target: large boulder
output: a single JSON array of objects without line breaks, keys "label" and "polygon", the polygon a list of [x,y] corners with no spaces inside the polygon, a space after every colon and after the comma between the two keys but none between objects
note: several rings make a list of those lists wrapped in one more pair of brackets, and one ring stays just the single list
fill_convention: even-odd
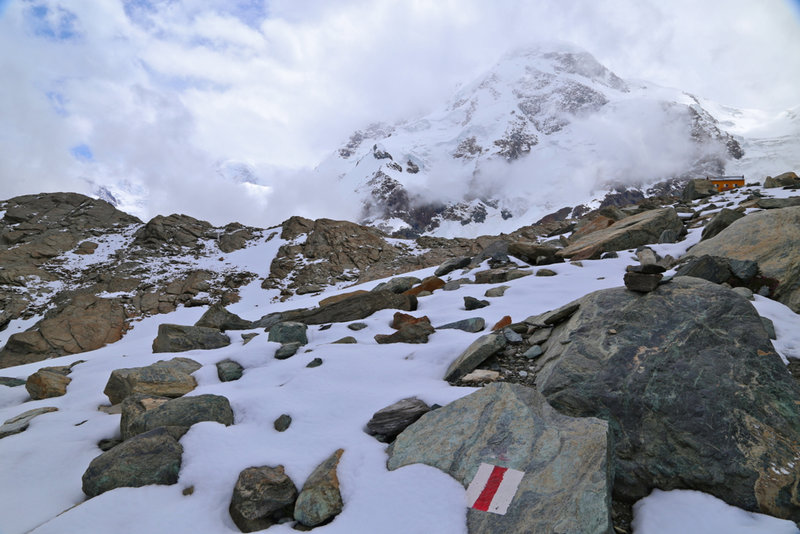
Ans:
[{"label": "large boulder", "polygon": [[230,344],[230,338],[215,328],[199,326],[188,326],[172,324],[161,324],[158,329],[158,333],[152,345],[153,353],[170,352],[181,352],[200,349],[205,350],[224,347]]},{"label": "large boulder", "polygon": [[749,260],[757,263],[763,276],[777,280],[772,297],[788,306],[796,312],[800,312],[800,206],[752,213],[734,222],[713,238],[700,242],[689,250],[688,257],[699,257],[704,255],[719,256],[737,260]]},{"label": "large boulder", "polygon": [[491,384],[442,408],[429,412],[399,435],[391,449],[387,466],[391,470],[414,463],[424,463],[448,473],[466,488],[476,476],[482,463],[513,469],[524,474],[505,514],[491,513],[470,508],[466,514],[469,533],[499,532],[512,534],[534,532],[563,532],[607,534],[611,532],[610,502],[613,465],[610,457],[609,429],[607,422],[593,418],[571,418],[558,413],[549,406],[542,395],[533,389],[513,384]]},{"label": "large boulder", "polygon": [[159,427],[180,427],[179,433],[183,433],[195,423],[206,421],[217,422],[226,426],[233,424],[234,420],[234,415],[228,399],[223,396],[208,394],[170,399],[165,402],[157,402],[153,408],[140,411],[143,404],[139,398],[129,397],[122,403],[121,433],[124,440]]},{"label": "large boulder", "polygon": [[744,214],[738,211],[733,210],[726,208],[724,208],[714,216],[703,229],[701,235],[701,240],[709,239],[717,235],[735,221],[745,216]]},{"label": "large boulder", "polygon": [[191,374],[202,366],[199,363],[187,358],[176,358],[166,361],[162,360],[145,367],[117,369],[112,372],[104,390],[112,404],[117,404],[130,395],[137,393],[161,396],[172,398],[179,397],[191,391],[197,386],[197,382]]},{"label": "large boulder", "polygon": [[115,488],[124,487],[138,487],[155,484],[170,485],[177,482],[181,464],[182,447],[174,437],[164,428],[158,428],[128,440],[95,458],[90,464],[82,478],[82,490],[88,497],[93,497]]},{"label": "large boulder", "polygon": [[616,500],[630,503],[649,494],[652,489],[692,489],[709,493],[741,508],[800,521],[800,472],[794,467],[800,452],[800,385],[790,376],[773,346],[758,314],[749,302],[728,289],[697,278],[679,277],[643,296],[620,287],[598,291],[581,298],[572,316],[554,328],[537,363],[536,385],[553,407],[568,415],[603,417],[615,433],[616,472],[614,490]]},{"label": "large boulder", "polygon": [[656,243],[665,230],[673,231],[680,235],[686,232],[682,222],[673,208],[667,207],[643,212],[623,219],[616,222],[607,228],[595,231],[576,240],[556,254],[562,258],[579,259],[595,259],[605,252],[629,249],[652,243]]},{"label": "large boulder", "polygon": [[87,294],[79,294],[72,299],[70,303],[59,309],[54,316],[43,319],[33,328],[27,331],[11,335],[6,345],[0,352],[0,368],[40,361],[48,358],[94,350],[120,339],[126,330],[126,313],[120,299],[107,299]]}]

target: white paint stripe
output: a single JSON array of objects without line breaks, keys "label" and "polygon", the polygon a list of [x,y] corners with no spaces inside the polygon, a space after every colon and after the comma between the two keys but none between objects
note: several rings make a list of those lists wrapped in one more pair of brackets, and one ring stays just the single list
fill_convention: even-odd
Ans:
[{"label": "white paint stripe", "polygon": [[488,511],[502,515],[506,514],[508,508],[516,493],[520,483],[524,475],[522,471],[512,469],[508,469],[505,474],[501,483],[489,507]]},{"label": "white paint stripe", "polygon": [[469,507],[473,507],[485,487],[494,468],[494,466],[486,463],[481,463],[475,476],[469,485],[466,493],[467,503]]}]

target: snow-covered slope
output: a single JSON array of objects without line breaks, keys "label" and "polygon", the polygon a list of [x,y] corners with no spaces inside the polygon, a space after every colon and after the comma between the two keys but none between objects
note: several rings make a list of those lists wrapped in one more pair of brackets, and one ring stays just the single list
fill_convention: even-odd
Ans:
[{"label": "snow-covered slope", "polygon": [[[507,55],[485,74],[462,88],[443,108],[421,118],[392,125],[376,124],[353,134],[348,142],[319,166],[318,172],[332,180],[340,180],[364,199],[363,221],[391,231],[431,233],[444,236],[489,234],[509,231],[566,206],[597,203],[610,191],[634,187],[646,192],[649,187],[669,180],[719,174],[732,170],[749,175],[760,170],[764,159],[783,153],[792,139],[789,133],[745,140],[738,136],[757,132],[737,128],[731,117],[744,114],[675,90],[640,81],[622,80],[585,51],[566,44],[550,44],[521,49]],[[676,192],[663,184],[651,193]],[[796,163],[796,157],[788,154],[777,162]],[[740,164],[743,143],[745,158]]]},{"label": "snow-covered slope", "polygon": [[[66,396],[31,402],[23,387],[0,387],[0,422],[31,409],[53,405],[60,410],[36,417],[26,431],[0,440],[0,530],[3,534],[88,533],[215,534],[238,531],[227,512],[237,473],[251,465],[284,465],[292,480],[304,481],[317,464],[339,447],[345,448],[339,470],[345,510],[331,523],[314,530],[323,533],[465,534],[464,487],[433,467],[418,464],[387,472],[385,446],[362,431],[374,411],[408,396],[443,405],[474,390],[450,386],[441,378],[452,359],[480,335],[454,330],[438,330],[425,345],[377,345],[372,336],[388,332],[393,310],[382,310],[365,319],[366,328],[355,332],[338,322],[326,329],[310,327],[308,349],[285,361],[272,358],[278,344],[269,342],[261,329],[251,331],[259,335],[245,346],[237,332],[230,332],[234,343],[221,349],[180,353],[203,364],[194,374],[199,386],[189,395],[218,394],[231,400],[236,423],[229,427],[209,422],[197,423],[182,439],[183,461],[177,485],[116,489],[84,502],[80,478],[90,461],[100,453],[96,442],[119,433],[120,417],[97,410],[109,402],[102,391],[113,369],[146,365],[175,355],[152,353],[151,344],[160,323],[194,324],[206,308],[179,308],[176,312],[141,319],[121,341],[95,351],[46,361],[47,365],[63,365],[85,360],[74,367]],[[660,491],[639,502],[634,522],[635,534],[716,533],[743,534],[753,532],[800,533],[792,523],[732,508],[706,494]],[[625,266],[632,261],[633,251],[621,252],[619,258],[550,265],[557,277],[530,276],[507,282],[508,290],[481,313],[490,324],[506,315],[518,320],[562,305],[593,290],[621,285]],[[419,300],[417,315],[427,315],[434,326],[476,315],[462,308],[463,296],[482,298],[487,285],[468,284],[454,291],[438,291]],[[314,306],[319,299],[340,292],[334,289],[315,297],[302,296],[283,303],[267,304],[274,292],[261,289],[258,278],[241,291],[242,299],[228,308],[248,320],[282,309]],[[754,304],[762,315],[773,320],[777,331],[776,349],[783,355],[800,355],[800,318],[783,305],[756,295]],[[276,250],[275,241],[255,240],[248,248],[226,256],[224,260],[263,276]],[[246,368],[239,381],[220,383],[214,363],[232,357]],[[683,242],[652,246],[660,254],[678,256],[699,239],[701,228],[694,228]],[[1,370],[3,375],[23,379],[46,364],[40,362]],[[282,434],[273,429],[273,421],[284,412],[293,416],[292,426]],[[275,534],[295,532],[289,523],[269,528]],[[744,192],[726,192],[724,202],[742,200]],[[331,344],[344,336],[356,337],[358,344]],[[320,368],[305,367],[314,357],[323,359]],[[412,274],[422,278],[432,273],[432,267]],[[369,290],[380,280],[359,286]],[[789,195],[785,190],[770,190],[777,195]]]}]

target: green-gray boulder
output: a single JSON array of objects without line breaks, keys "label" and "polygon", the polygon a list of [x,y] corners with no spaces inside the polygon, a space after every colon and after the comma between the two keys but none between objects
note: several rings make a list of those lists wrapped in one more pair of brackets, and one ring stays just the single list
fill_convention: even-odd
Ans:
[{"label": "green-gray boulder", "polygon": [[140,411],[138,407],[143,404],[139,397],[130,397],[124,401],[122,407],[121,430],[123,439],[128,439],[134,436],[159,427],[180,427],[180,435],[189,429],[193,424],[205,421],[217,422],[227,426],[234,423],[234,415],[228,399],[223,396],[208,394],[178,398],[156,403],[151,409]]},{"label": "green-gray boulder", "polygon": [[230,515],[237,527],[243,532],[252,532],[265,529],[282,520],[291,518],[298,493],[295,485],[285,472],[283,465],[273,467],[266,466],[258,467],[249,467],[240,473],[234,488],[229,510]]},{"label": "green-gray boulder", "polygon": [[294,518],[302,524],[309,527],[317,526],[329,521],[341,512],[343,508],[343,502],[340,492],[339,480],[337,474],[337,467],[344,450],[340,448],[318,466],[314,470],[306,481],[297,498],[294,510]]},{"label": "green-gray boulder", "polygon": [[510,468],[525,473],[505,515],[469,509],[466,515],[469,533],[501,533],[558,532],[580,534],[609,534],[611,530],[611,486],[613,467],[609,457],[610,445],[608,424],[600,419],[567,417],[555,411],[536,390],[519,385],[503,383],[489,385],[442,408],[429,412],[400,434],[391,448],[387,466],[391,470],[414,463],[423,463],[447,472],[466,488],[475,476],[481,463]]},{"label": "green-gray boulder", "polygon": [[177,483],[181,463],[182,447],[165,428],[157,428],[126,441],[95,458],[90,464],[82,478],[82,489],[87,496],[93,497],[118,487],[138,487],[155,484],[168,485]]},{"label": "green-gray boulder", "polygon": [[290,321],[285,321],[273,325],[269,330],[268,341],[284,344],[291,343],[298,343],[305,346],[308,342],[307,333],[307,327],[305,323]]},{"label": "green-gray boulder", "polygon": [[597,291],[578,300],[579,308],[568,320],[555,327],[536,363],[536,385],[553,407],[570,416],[596,416],[607,420],[615,435],[616,473],[614,486],[615,500],[631,503],[649,494],[652,489],[691,489],[709,493],[737,507],[800,521],[800,472],[794,467],[800,454],[800,385],[792,378],[773,347],[759,315],[750,303],[730,290],[698,278],[678,277],[643,296],[620,288]]},{"label": "green-gray boulder", "polygon": [[230,344],[230,338],[217,329],[199,326],[190,326],[171,324],[160,324],[158,330],[158,334],[152,345],[153,353],[170,352],[182,352],[192,350],[206,350],[224,347]]}]

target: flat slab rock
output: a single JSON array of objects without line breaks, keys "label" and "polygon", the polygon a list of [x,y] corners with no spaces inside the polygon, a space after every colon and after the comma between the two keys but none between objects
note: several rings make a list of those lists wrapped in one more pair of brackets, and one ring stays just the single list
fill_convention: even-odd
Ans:
[{"label": "flat slab rock", "polygon": [[610,435],[607,422],[594,418],[573,418],[557,413],[536,390],[519,385],[503,383],[489,385],[442,408],[429,412],[399,435],[390,450],[388,469],[393,470],[409,464],[422,463],[435,467],[451,475],[466,488],[476,475],[482,463],[518,470],[524,473],[505,515],[469,508],[466,516],[469,533],[505,533],[556,532],[590,534],[608,534],[611,530],[611,483],[613,467],[609,459]]},{"label": "flat slab rock", "polygon": [[59,410],[55,407],[43,407],[26,411],[12,418],[5,421],[0,427],[0,439],[12,435],[25,431],[28,427],[31,420],[40,415]]}]

